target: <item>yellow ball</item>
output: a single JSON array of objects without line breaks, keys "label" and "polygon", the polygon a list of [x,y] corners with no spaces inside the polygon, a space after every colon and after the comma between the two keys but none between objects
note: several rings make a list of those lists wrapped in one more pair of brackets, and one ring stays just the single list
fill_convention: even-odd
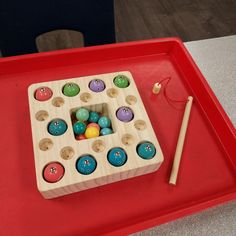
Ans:
[{"label": "yellow ball", "polygon": [[99,136],[99,129],[95,127],[91,126],[87,128],[85,132],[85,136],[87,139],[97,137]]}]

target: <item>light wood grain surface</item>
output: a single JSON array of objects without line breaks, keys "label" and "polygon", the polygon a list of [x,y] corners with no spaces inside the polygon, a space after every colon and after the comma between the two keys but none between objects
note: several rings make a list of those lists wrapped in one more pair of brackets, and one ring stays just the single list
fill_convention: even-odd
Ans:
[{"label": "light wood grain surface", "polygon": [[[45,198],[52,198],[102,185],[152,172],[157,170],[163,161],[163,157],[162,152],[134,81],[130,72],[118,72],[113,73],[91,76],[34,84],[29,87],[28,92],[29,99],[32,131],[37,181],[38,189]],[[112,122],[113,134],[79,141],[75,139],[72,126],[70,112],[82,107],[108,115]],[[42,172],[45,166],[51,162],[59,162],[64,166],[65,170],[64,177],[59,181],[55,183],[47,183],[42,176]],[[81,156],[86,154],[90,154],[97,160],[97,168],[91,175],[83,175],[78,172],[75,167],[76,160]],[[110,149],[116,147],[121,147],[126,151],[128,158],[126,163],[120,167],[115,167],[109,164],[107,160],[107,154]],[[154,158],[147,160],[140,158],[137,154],[136,149],[137,145],[144,141],[149,141],[155,145],[156,151]],[[62,136],[54,136],[48,133],[47,128],[49,122],[56,118],[62,119],[67,123],[68,127],[67,131]],[[134,113],[134,119],[128,123],[122,122],[116,118],[116,112],[118,108],[124,106],[130,107]],[[45,85],[53,90],[53,95],[51,99],[43,102],[37,101],[34,97],[34,93],[36,89]],[[74,97],[67,97],[62,93],[62,89],[65,84],[71,82],[78,84],[80,88],[80,93]],[[99,93],[92,92],[88,87],[89,82],[94,78],[103,80],[106,85],[106,89]],[[130,85],[124,89],[116,87],[113,82],[114,77],[119,74],[127,75],[130,80]],[[63,158],[62,153],[62,148],[72,149],[70,158]],[[94,146],[98,140],[103,146],[102,151],[98,152]],[[61,107],[55,106],[55,100],[65,100]],[[48,114],[44,120],[38,119],[39,112]],[[50,142],[50,147],[43,150],[42,146],[46,140],[46,145]]]}]

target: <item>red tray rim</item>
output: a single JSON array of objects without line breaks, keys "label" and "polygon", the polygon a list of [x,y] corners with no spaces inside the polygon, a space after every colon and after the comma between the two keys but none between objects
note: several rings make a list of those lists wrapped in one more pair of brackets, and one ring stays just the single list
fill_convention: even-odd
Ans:
[{"label": "red tray rim", "polygon": [[[126,42],[119,43],[87,47],[75,49],[69,49],[59,50],[48,52],[33,53],[31,54],[0,58],[0,65],[4,65],[6,63],[17,63],[20,61],[28,60],[37,59],[54,56],[61,56],[67,54],[75,54],[79,52],[87,52],[106,49],[123,47],[124,46],[133,46],[143,44],[150,44],[171,41],[180,45],[188,59],[191,63],[197,73],[199,78],[208,92],[212,100],[219,111],[223,119],[225,124],[227,125],[233,136],[236,140],[236,130],[234,126],[216,96],[207,82],[188,51],[185,47],[180,39],[176,37],[171,37],[169,38],[164,38],[145,40]],[[230,193],[225,194],[218,197],[214,199],[207,200],[203,202],[196,204],[193,206],[189,207],[166,214],[162,216],[152,216],[147,220],[142,220],[138,222],[133,223],[121,228],[116,229],[112,231],[107,232],[106,235],[120,235],[135,232],[171,221],[203,210],[210,207],[230,201],[235,200],[236,198],[236,187],[235,190]],[[0,75],[5,74],[4,71]]]}]

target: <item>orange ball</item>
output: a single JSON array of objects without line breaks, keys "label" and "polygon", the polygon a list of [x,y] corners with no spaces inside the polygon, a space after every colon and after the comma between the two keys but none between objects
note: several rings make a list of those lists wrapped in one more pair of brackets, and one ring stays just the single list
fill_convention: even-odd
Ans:
[{"label": "orange ball", "polygon": [[89,139],[90,138],[98,137],[99,135],[99,129],[95,127],[91,126],[92,127],[88,127],[85,132],[85,137]]},{"label": "orange ball", "polygon": [[96,128],[100,131],[100,126],[96,123],[89,123],[87,126],[87,128],[91,127],[95,127]]}]

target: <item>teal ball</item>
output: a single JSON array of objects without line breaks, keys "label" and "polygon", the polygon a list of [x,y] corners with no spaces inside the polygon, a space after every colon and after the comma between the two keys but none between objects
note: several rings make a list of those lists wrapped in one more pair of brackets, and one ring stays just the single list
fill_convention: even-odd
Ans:
[{"label": "teal ball", "polygon": [[148,142],[144,142],[146,143],[143,143],[139,145],[138,144],[137,151],[138,154],[141,158],[146,159],[151,159],[155,156],[156,152],[156,148],[155,147],[152,143]]},{"label": "teal ball", "polygon": [[67,125],[66,122],[60,119],[55,119],[51,121],[48,126],[48,131],[51,135],[55,136],[59,136],[65,133],[67,129]]},{"label": "teal ball", "polygon": [[96,112],[92,111],[89,113],[89,117],[88,121],[92,123],[97,123],[99,119],[99,114]]},{"label": "teal ball", "polygon": [[78,172],[84,175],[88,175],[94,172],[96,168],[97,164],[97,163],[94,157],[90,155],[85,155],[81,157],[77,160],[76,164],[76,168]]},{"label": "teal ball", "polygon": [[80,121],[87,121],[89,117],[89,111],[85,108],[81,108],[77,110],[76,114],[76,118]]},{"label": "teal ball", "polygon": [[84,122],[79,121],[77,122],[73,125],[73,130],[76,135],[80,134],[84,134],[86,129],[86,126]]},{"label": "teal ball", "polygon": [[111,121],[108,117],[104,116],[100,117],[100,119],[98,121],[99,126],[102,128],[109,128],[111,125]]},{"label": "teal ball", "polygon": [[107,135],[114,133],[113,132],[111,128],[102,128],[100,131],[100,135],[104,136]]},{"label": "teal ball", "polygon": [[116,167],[118,167],[122,166],[126,163],[127,159],[127,156],[125,151],[124,150],[124,149],[117,147],[119,148],[112,148],[108,153],[107,157],[110,164]]}]

